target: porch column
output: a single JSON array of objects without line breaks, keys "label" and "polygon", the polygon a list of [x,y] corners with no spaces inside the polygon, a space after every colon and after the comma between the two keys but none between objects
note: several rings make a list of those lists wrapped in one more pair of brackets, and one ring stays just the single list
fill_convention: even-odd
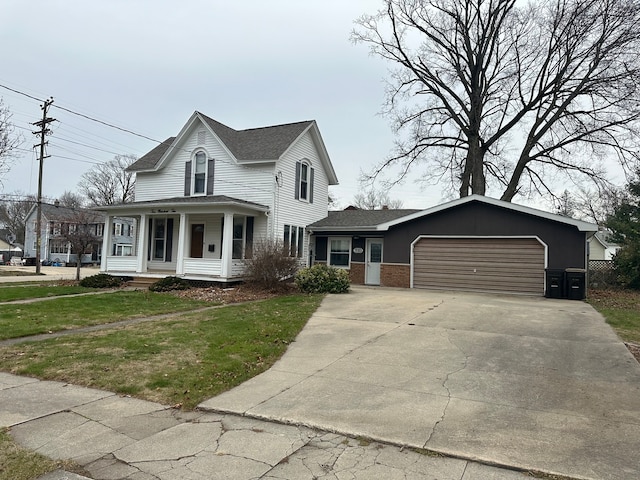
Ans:
[{"label": "porch column", "polygon": [[223,239],[221,253],[221,276],[226,279],[230,276],[232,269],[233,235],[233,213],[224,213],[224,224]]},{"label": "porch column", "polygon": [[103,237],[101,249],[101,259],[100,272],[107,272],[107,257],[110,253],[110,250],[112,238],[112,230],[111,226],[113,217],[108,215],[105,220],[103,231]]},{"label": "porch column", "polygon": [[146,270],[147,252],[148,223],[147,215],[145,214],[141,214],[137,231],[138,232],[137,243],[136,260],[137,258],[136,272],[141,273]]},{"label": "porch column", "polygon": [[176,272],[177,276],[178,275],[184,274],[184,265],[185,249],[187,229],[187,217],[185,213],[180,213],[179,235],[177,247]]}]

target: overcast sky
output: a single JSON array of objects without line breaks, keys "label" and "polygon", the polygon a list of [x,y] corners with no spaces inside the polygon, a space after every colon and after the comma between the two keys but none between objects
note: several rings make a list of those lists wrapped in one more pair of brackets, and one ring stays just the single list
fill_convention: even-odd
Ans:
[{"label": "overcast sky", "polygon": [[[44,166],[43,195],[52,200],[67,190],[74,191],[82,174],[97,163],[108,161],[118,154],[143,155],[158,144],[56,108],[63,107],[160,141],[177,134],[195,109],[237,130],[316,119],[340,183],[330,191],[342,207],[349,205],[360,188],[360,171],[368,172],[392,152],[394,137],[387,120],[379,115],[384,98],[384,80],[393,66],[378,58],[370,56],[366,45],[355,45],[349,40],[356,19],[366,13],[374,13],[382,6],[382,0],[186,0],[115,0],[103,1],[71,0],[3,0],[0,12],[0,43],[3,47],[0,84],[41,99],[53,96],[55,101],[49,115],[55,119]],[[40,141],[31,132],[36,129],[31,123],[41,119],[40,102],[0,87],[0,96],[13,113],[13,121],[24,136],[23,151],[0,188],[0,193],[37,193],[38,164],[32,146]],[[414,181],[420,176],[418,170],[404,184],[389,191],[390,198],[403,200],[405,208],[426,208],[444,201],[441,186],[423,187]]]},{"label": "overcast sky", "polygon": [[[387,121],[378,114],[384,98],[384,81],[389,64],[369,55],[367,47],[349,42],[354,20],[365,13],[374,13],[382,3],[376,0],[249,0],[233,2],[226,0],[112,0],[104,2],[60,0],[39,1],[4,0],[0,20],[0,44],[4,45],[0,84],[42,99],[54,96],[50,116],[55,118],[44,167],[43,196],[54,199],[66,190],[75,191],[81,175],[95,163],[110,160],[114,155],[131,153],[141,156],[157,144],[98,124],[54,107],[61,106],[161,141],[177,133],[195,109],[233,128],[244,129],[313,119],[317,122],[341,184],[331,190],[342,206],[348,205],[359,188],[358,176],[390,153],[394,138]],[[2,192],[37,193],[38,163],[31,147],[37,142],[31,123],[41,118],[40,102],[0,87],[0,95],[13,113],[13,121],[26,138],[18,160],[3,182]],[[410,181],[390,192],[390,197],[402,199],[406,208],[427,207],[441,202],[440,187],[424,189]]]}]

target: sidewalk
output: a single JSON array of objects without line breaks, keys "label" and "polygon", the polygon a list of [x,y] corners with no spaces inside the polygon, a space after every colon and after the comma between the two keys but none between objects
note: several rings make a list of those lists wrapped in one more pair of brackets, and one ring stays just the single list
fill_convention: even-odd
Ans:
[{"label": "sidewalk", "polygon": [[[0,428],[9,427],[12,436],[19,444],[54,459],[72,459],[83,467],[93,479],[168,480],[262,479],[299,480],[348,478],[369,480],[407,478],[419,480],[523,480],[530,477],[522,473],[458,459],[429,455],[387,444],[352,438],[299,426],[266,422],[234,415],[199,412],[183,412],[155,403],[118,396],[109,392],[0,373]],[[58,471],[44,476],[41,480],[75,480],[86,478],[66,472]]]},{"label": "sidewalk", "polygon": [[[0,271],[18,271],[31,273],[31,275],[17,276],[0,276],[0,283],[36,282],[56,280],[75,280],[76,276],[76,267],[61,267],[41,266],[41,275],[35,275],[35,266],[0,266]],[[80,278],[95,275],[99,273],[99,268],[95,267],[83,267],[80,271]]]}]

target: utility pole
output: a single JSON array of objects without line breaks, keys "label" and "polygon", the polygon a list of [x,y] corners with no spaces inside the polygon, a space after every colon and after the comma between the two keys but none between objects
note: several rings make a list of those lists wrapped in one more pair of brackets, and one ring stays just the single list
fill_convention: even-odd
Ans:
[{"label": "utility pole", "polygon": [[32,133],[40,136],[40,144],[35,144],[33,148],[40,147],[38,185],[37,202],[36,237],[36,274],[41,274],[41,247],[42,213],[42,187],[43,167],[44,159],[49,156],[45,156],[45,146],[48,142],[45,141],[45,136],[52,133],[48,126],[54,119],[47,116],[48,109],[53,102],[53,97],[50,97],[41,107],[43,114],[42,120],[31,124],[41,129]]}]

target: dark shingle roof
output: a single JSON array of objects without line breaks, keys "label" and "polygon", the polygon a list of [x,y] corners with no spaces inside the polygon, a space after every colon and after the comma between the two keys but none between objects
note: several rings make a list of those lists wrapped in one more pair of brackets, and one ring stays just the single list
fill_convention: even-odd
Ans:
[{"label": "dark shingle roof", "polygon": [[387,209],[385,210],[352,210],[332,211],[328,212],[328,216],[310,225],[309,228],[314,229],[330,230],[332,228],[337,228],[339,229],[353,227],[351,228],[373,227],[421,211],[416,209]]},{"label": "dark shingle roof", "polygon": [[238,160],[277,160],[301,134],[311,125],[314,121],[305,121],[287,124],[242,130],[235,130],[220,123],[200,113],[202,117]]},{"label": "dark shingle roof", "polygon": [[156,166],[156,165],[160,159],[169,148],[175,139],[175,137],[170,137],[154,148],[131,165],[125,170],[133,172],[143,170],[151,169]]},{"label": "dark shingle roof", "polygon": [[[54,221],[63,222],[68,221],[73,222],[78,220],[79,215],[83,215],[83,218],[97,222],[103,222],[103,214],[97,211],[88,209],[82,209],[72,208],[45,203],[41,203],[42,215],[50,221]],[[36,208],[34,205],[33,209],[34,213]]]},{"label": "dark shingle roof", "polygon": [[[306,121],[287,124],[242,130],[235,130],[201,113],[197,112],[234,156],[237,160],[277,160],[302,133],[314,122]],[[127,171],[139,171],[153,169],[170,147],[176,137],[170,137],[131,165]]]}]

